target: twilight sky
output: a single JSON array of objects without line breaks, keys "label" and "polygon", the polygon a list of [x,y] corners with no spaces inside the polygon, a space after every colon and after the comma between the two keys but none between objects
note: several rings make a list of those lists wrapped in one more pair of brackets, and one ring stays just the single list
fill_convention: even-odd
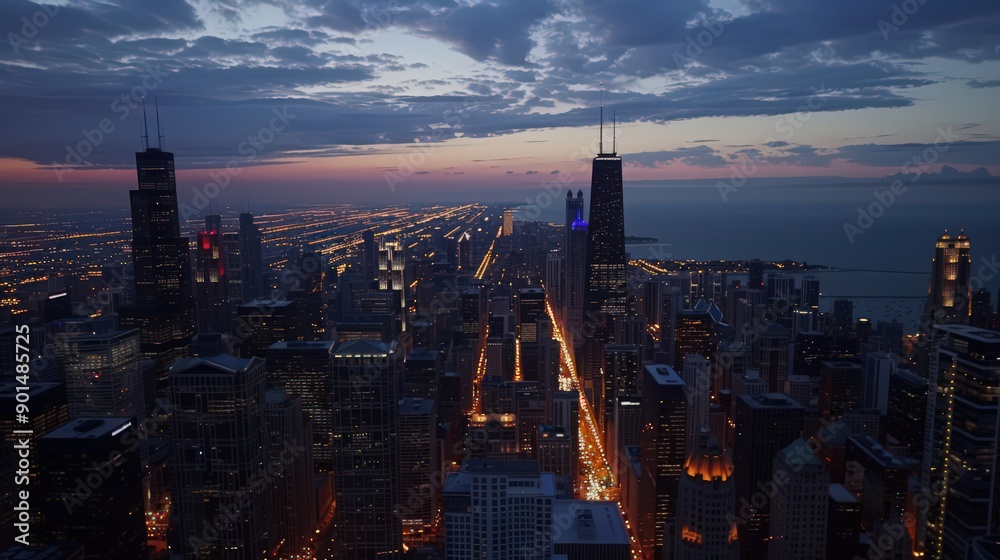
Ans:
[{"label": "twilight sky", "polygon": [[728,177],[756,157],[756,177],[818,176],[879,177],[913,169],[911,157],[929,157],[934,172],[944,163],[966,172],[981,166],[1000,176],[1000,2],[977,0],[386,0],[77,0],[44,6],[27,0],[1,0],[0,5],[0,123],[0,190],[4,205],[118,201],[135,183],[133,152],[140,148],[141,96],[146,95],[152,145],[157,145],[153,97],[158,101],[166,148],[176,153],[180,190],[189,193],[216,177],[226,182],[223,200],[377,202],[490,197],[506,190],[589,183],[589,159],[597,149],[599,85],[603,81],[606,123],[616,113],[618,144],[629,181]]}]

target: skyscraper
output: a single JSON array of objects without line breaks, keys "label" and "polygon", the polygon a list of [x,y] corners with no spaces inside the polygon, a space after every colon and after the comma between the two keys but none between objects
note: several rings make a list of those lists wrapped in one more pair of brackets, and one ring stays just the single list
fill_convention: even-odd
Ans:
[{"label": "skyscraper", "polygon": [[664,528],[669,523],[673,523],[676,515],[678,485],[686,459],[685,448],[687,409],[686,387],[684,382],[670,366],[654,364],[645,367],[642,382],[642,411],[640,505],[641,518],[635,521],[646,560],[661,558],[663,545],[670,545],[670,541],[664,542]]},{"label": "skyscraper", "polygon": [[137,330],[131,329],[126,331],[111,331],[104,333],[89,332],[63,335],[57,345],[57,360],[64,378],[70,418],[89,417],[133,417],[141,423],[145,418],[144,384],[139,353],[139,334]]},{"label": "skyscraper", "polygon": [[439,492],[438,463],[436,459],[437,405],[434,399],[414,398],[404,398],[399,401],[399,453],[402,500],[399,514],[402,518],[404,542],[411,546],[420,543],[425,534],[430,532],[437,510]]},{"label": "skyscraper", "polygon": [[674,560],[739,560],[739,553],[736,525],[734,521],[735,503],[735,490],[732,461],[720,448],[712,436],[706,434],[700,437],[695,450],[686,460],[679,484],[674,540]]},{"label": "skyscraper", "polygon": [[157,363],[157,393],[162,397],[167,395],[167,371],[174,361],[186,353],[195,330],[194,306],[191,282],[188,239],[180,235],[178,203],[174,166],[174,155],[159,148],[148,148],[148,141],[146,151],[136,153],[138,189],[130,191],[132,230],[132,254],[136,292],[136,304],[122,314],[123,326],[139,328],[142,354]]},{"label": "skyscraper", "polygon": [[397,321],[399,327],[396,331],[401,332],[406,330],[407,311],[405,278],[404,280],[405,264],[402,242],[394,236],[382,235],[378,238],[378,272],[379,290],[386,291],[392,291],[394,298],[393,310],[399,314]]},{"label": "skyscraper", "polygon": [[262,246],[262,238],[260,230],[254,221],[254,217],[250,212],[239,214],[239,238],[241,262],[240,267],[243,292],[242,302],[247,302],[266,297],[268,290],[264,280],[263,271]]},{"label": "skyscraper", "polygon": [[333,463],[336,497],[336,535],[334,545],[343,557],[362,560],[402,558],[402,527],[396,508],[401,499],[398,439],[398,387],[400,363],[396,344],[369,340],[337,342],[331,349],[333,373],[332,401],[333,411]]},{"label": "skyscraper", "polygon": [[232,316],[229,304],[228,268],[223,245],[223,235],[221,229],[221,216],[206,216],[206,229],[197,234],[197,244],[195,252],[195,289],[197,328],[199,333],[219,332],[223,333],[231,331]]},{"label": "skyscraper", "polygon": [[332,469],[332,450],[333,408],[331,400],[332,372],[330,351],[334,343],[327,341],[281,341],[271,345],[266,352],[268,386],[282,388],[286,394],[299,396],[302,400],[302,408],[311,419],[314,466],[318,472],[326,472]]},{"label": "skyscraper", "polygon": [[554,474],[540,472],[538,462],[525,460],[496,461],[484,460],[465,460],[459,472],[449,474],[444,485],[445,555],[450,560],[525,558],[546,560],[552,557],[552,510],[555,493]]},{"label": "skyscraper", "polygon": [[772,484],[775,488],[770,509],[770,538],[768,558],[772,560],[801,559],[825,560],[827,551],[826,530],[829,508],[829,492],[830,478],[823,463],[813,452],[803,438],[798,438],[778,453],[773,461]]},{"label": "skyscraper", "polygon": [[946,560],[962,560],[970,539],[980,535],[995,533],[1000,515],[1000,479],[995,475],[997,457],[1000,452],[1000,401],[995,397],[1000,391],[1000,333],[959,324],[936,325],[931,355],[930,384],[926,422],[922,482],[923,489],[944,489],[945,495],[934,496],[926,524],[926,553],[928,557]]},{"label": "skyscraper", "polygon": [[[147,558],[142,489],[142,466],[138,454],[121,434],[127,430],[138,430],[133,418],[107,417],[103,418],[78,418],[38,438],[36,444],[40,470],[38,480],[39,499],[38,506],[41,511],[43,540],[51,544],[68,540],[85,544],[88,559],[103,560],[141,560]],[[36,495],[33,485],[31,495]]]},{"label": "skyscraper", "polygon": [[924,316],[932,318],[935,323],[967,323],[969,319],[971,291],[970,285],[971,271],[970,241],[963,231],[954,239],[946,232],[935,243],[935,254],[932,264],[932,273]]},{"label": "skyscraper", "polygon": [[736,405],[736,430],[733,461],[737,468],[735,474],[738,504],[741,517],[739,525],[739,538],[742,560],[765,560],[768,556],[769,518],[769,507],[767,500],[760,508],[753,504],[754,496],[769,484],[773,486],[773,460],[779,452],[801,436],[803,428],[804,408],[788,396],[780,393],[764,393],[753,395],[740,395]]},{"label": "skyscraper", "polygon": [[312,452],[310,419],[304,414],[300,397],[287,395],[279,387],[265,391],[265,422],[268,434],[267,449],[269,474],[273,477],[272,516],[268,530],[280,554],[279,558],[290,560],[311,557],[317,521],[315,474]]},{"label": "skyscraper", "polygon": [[268,548],[272,486],[264,476],[267,472],[268,432],[265,427],[265,369],[263,360],[256,358],[242,359],[222,355],[212,358],[186,358],[177,362],[170,370],[172,417],[172,510],[179,519],[180,554],[184,560],[258,560]]},{"label": "skyscraper", "polygon": [[584,219],[584,201],[581,189],[574,198],[571,191],[567,192],[566,207],[566,220],[564,226],[564,268],[566,277],[563,286],[565,291],[563,295],[568,331],[572,333],[579,332],[584,312],[585,285],[587,266],[587,247],[589,226]]}]

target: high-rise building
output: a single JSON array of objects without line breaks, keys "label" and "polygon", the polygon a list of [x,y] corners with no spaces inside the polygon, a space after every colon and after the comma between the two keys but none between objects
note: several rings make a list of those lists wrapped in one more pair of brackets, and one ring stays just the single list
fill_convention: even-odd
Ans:
[{"label": "high-rise building", "polygon": [[735,490],[732,461],[719,447],[716,441],[709,434],[700,438],[695,450],[687,459],[679,485],[676,521],[674,525],[674,560],[739,560],[739,550],[735,517]]},{"label": "high-rise building", "polygon": [[[552,508],[553,527],[552,532],[553,557],[568,560],[630,560],[632,556],[629,537],[621,511],[616,503],[608,501],[568,500],[554,500]],[[531,558],[531,554],[525,554],[520,558]]]},{"label": "high-rise building", "polygon": [[830,478],[823,463],[813,452],[804,439],[798,438],[779,452],[773,460],[773,472],[771,484],[775,489],[770,509],[770,538],[768,558],[772,560],[803,559],[825,560],[827,551],[826,532],[829,509],[829,494]]},{"label": "high-rise building", "polygon": [[820,391],[819,402],[820,412],[827,417],[841,417],[845,412],[863,407],[865,382],[863,369],[860,364],[851,361],[841,360],[820,362]]},{"label": "high-rise building", "polygon": [[[40,496],[37,504],[41,511],[41,539],[49,544],[68,541],[85,544],[88,559],[103,560],[141,560],[147,558],[145,518],[143,509],[142,464],[135,447],[121,434],[127,430],[138,430],[134,418],[115,417],[89,418],[83,417],[71,421],[36,439],[36,451],[40,469],[37,484]],[[35,496],[34,485],[30,496]]]},{"label": "high-rise building", "polygon": [[892,372],[895,368],[895,358],[893,354],[886,352],[869,352],[866,356],[866,364],[864,378],[864,394],[863,407],[867,409],[878,409],[884,416],[888,411],[889,387]]},{"label": "high-rise building", "polygon": [[229,304],[228,267],[223,245],[223,235],[221,229],[221,216],[206,216],[206,229],[198,233],[195,254],[195,290],[197,325],[198,333],[221,332],[230,332],[232,318]]},{"label": "high-rise building", "polygon": [[301,397],[303,411],[311,418],[313,456],[316,471],[325,472],[332,470],[333,405],[331,391],[332,384],[331,349],[334,343],[327,341],[282,341],[271,345],[266,352],[268,386],[282,388],[286,394]]},{"label": "high-rise building", "polygon": [[610,320],[624,315],[626,311],[626,258],[624,238],[624,223],[622,177],[622,159],[614,152],[607,153],[601,152],[594,158],[591,191],[590,218],[588,228],[587,269],[585,289],[585,313],[602,313]]},{"label": "high-rise building", "polygon": [[923,456],[925,417],[927,413],[928,383],[926,379],[902,369],[895,369],[890,378],[886,434],[887,438],[891,438],[900,445],[909,449],[909,456],[919,458]]},{"label": "high-rise building", "polygon": [[185,355],[195,331],[194,305],[191,281],[188,239],[180,235],[179,216],[173,154],[160,149],[147,147],[145,151],[136,153],[138,189],[130,191],[132,230],[132,254],[135,283],[135,305],[122,313],[122,326],[140,329],[140,345],[143,356],[156,362],[157,394],[164,398],[168,395],[167,372],[175,360]]},{"label": "high-rise building", "polygon": [[925,309],[925,317],[929,317],[936,323],[968,323],[971,308],[970,304],[971,290],[970,286],[971,270],[970,241],[963,231],[953,239],[946,231],[935,243],[935,254],[932,264],[931,280],[928,292],[928,298]]},{"label": "high-rise building", "polygon": [[861,521],[861,504],[854,495],[841,484],[830,484],[829,489],[829,502],[827,524],[827,557],[832,559],[853,558],[855,554],[864,558],[866,551],[862,549],[859,541]]},{"label": "high-rise building", "polygon": [[134,417],[139,423],[145,420],[145,408],[143,371],[140,359],[140,342],[138,329],[121,331],[67,333],[59,337],[59,342],[56,346],[57,359],[65,384],[70,418],[91,417]]},{"label": "high-rise building", "polygon": [[635,346],[629,345],[607,345],[605,349],[606,361],[606,373],[604,377],[603,398],[604,405],[602,417],[598,419],[601,423],[606,443],[609,443],[616,428],[613,424],[616,403],[622,400],[638,401],[641,382],[639,352]]},{"label": "high-rise building", "polygon": [[254,216],[248,212],[239,214],[240,273],[243,292],[241,301],[246,302],[267,297],[269,291],[264,278],[264,268],[262,254],[262,238],[260,230],[254,222]]},{"label": "high-rise building", "polygon": [[558,476],[565,477],[575,484],[577,471],[575,459],[576,455],[573,450],[571,438],[564,428],[547,425],[539,425],[537,436],[537,455],[542,472],[550,472]]},{"label": "high-rise building", "polygon": [[653,364],[645,367],[642,382],[642,427],[641,442],[640,519],[635,520],[642,548],[648,560],[662,557],[665,525],[674,521],[676,514],[678,485],[686,458],[685,447],[687,411],[686,385],[679,375],[668,365]]},{"label": "high-rise building", "polygon": [[690,455],[698,451],[699,441],[702,431],[707,431],[709,427],[710,385],[710,364],[706,358],[697,354],[690,354],[685,357],[681,376],[687,386],[688,408],[688,417],[686,423],[686,454]]},{"label": "high-rise building", "polygon": [[333,465],[336,496],[336,533],[333,545],[343,557],[362,560],[402,558],[402,524],[395,510],[401,499],[398,436],[398,410],[400,367],[399,349],[396,344],[369,340],[336,342],[331,350],[333,373]]},{"label": "high-rise building", "polygon": [[265,422],[265,400],[266,378],[264,361],[257,358],[241,359],[226,355],[210,358],[186,358],[178,361],[170,370],[172,417],[172,492],[171,511],[177,515],[179,553],[184,560],[230,559],[235,560],[258,560],[267,550],[273,535],[270,516],[272,486],[264,476],[268,471],[268,433]]},{"label": "high-rise building", "polygon": [[[721,310],[713,303],[709,303],[704,300],[699,300],[693,309],[677,311],[675,320],[676,324],[673,332],[674,352],[673,356],[675,369],[682,369],[684,357],[689,354],[697,354],[707,357],[714,356],[718,345],[719,333],[719,326],[722,321]],[[661,337],[665,335],[661,328]]]},{"label": "high-rise building", "polygon": [[317,519],[316,489],[311,440],[311,421],[303,412],[301,399],[297,396],[286,395],[279,387],[265,391],[265,421],[268,434],[267,449],[267,463],[273,486],[271,510],[272,514],[269,529],[281,560],[295,560],[312,556]]},{"label": "high-rise building", "polygon": [[993,328],[993,320],[994,310],[991,299],[991,295],[989,291],[985,289],[980,289],[972,293],[971,298],[971,304],[969,324],[979,328],[989,329]]},{"label": "high-rise building", "polygon": [[737,467],[734,473],[741,516],[744,512],[743,503],[752,504],[739,525],[740,558],[746,560],[763,560],[769,557],[767,547],[769,537],[769,505],[767,501],[759,508],[754,505],[754,497],[766,484],[772,484],[774,458],[779,452],[801,436],[803,428],[804,408],[788,396],[780,393],[763,393],[755,395],[741,395],[737,401],[735,422],[736,428],[733,461]]},{"label": "high-rise building", "polygon": [[506,237],[512,236],[514,232],[514,217],[517,210],[511,209],[506,209],[502,215],[502,234]]},{"label": "high-rise building", "polygon": [[995,397],[1000,391],[1000,333],[959,324],[935,325],[930,359],[930,387],[926,420],[922,488],[943,488],[946,493],[934,502],[927,517],[925,554],[929,557],[945,560],[962,560],[971,538],[997,532],[997,522],[1000,518],[1000,479],[995,476],[997,455],[1000,451],[1000,401]]},{"label": "high-rise building", "polygon": [[444,486],[445,556],[450,560],[467,560],[487,558],[529,558],[547,560],[552,557],[553,503],[555,496],[554,474],[540,472],[537,461],[521,460],[492,461],[486,460],[466,460],[459,471],[448,475]]},{"label": "high-rise building", "polygon": [[587,246],[589,235],[589,225],[583,218],[584,214],[584,202],[582,190],[577,193],[574,199],[568,191],[564,243],[566,280],[564,284],[565,294],[563,300],[566,312],[566,327],[569,333],[575,333],[578,337],[583,322],[584,310],[585,289],[587,274]]},{"label": "high-rise building", "polygon": [[298,310],[300,302],[292,300],[272,300],[267,299],[250,301],[238,307],[238,318],[237,335],[241,341],[242,356],[254,356],[263,358],[268,348],[278,342],[299,340],[300,325]]},{"label": "high-rise building", "polygon": [[518,292],[516,306],[517,332],[520,342],[533,344],[539,342],[538,329],[538,321],[547,319],[545,291],[538,288],[524,288]]},{"label": "high-rise building", "polygon": [[434,524],[438,506],[439,490],[438,465],[436,448],[437,420],[436,400],[420,398],[404,398],[399,401],[399,453],[402,500],[400,513],[402,518],[403,540],[409,546],[419,543]]},{"label": "high-rise building", "polygon": [[380,235],[378,239],[378,272],[379,290],[393,292],[393,312],[398,313],[397,323],[398,325],[397,332],[402,332],[406,330],[406,324],[408,307],[406,303],[405,264],[402,242],[396,237],[391,235]]}]

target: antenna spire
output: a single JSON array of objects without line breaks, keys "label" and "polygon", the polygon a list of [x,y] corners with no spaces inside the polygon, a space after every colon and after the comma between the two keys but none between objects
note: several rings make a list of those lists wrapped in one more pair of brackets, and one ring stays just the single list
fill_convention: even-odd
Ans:
[{"label": "antenna spire", "polygon": [[164,137],[161,130],[160,123],[160,119],[158,109],[158,98],[154,98],[155,107],[156,115],[157,135],[159,147],[162,151],[164,148]]},{"label": "antenna spire", "polygon": [[146,114],[145,97],[142,98],[143,111],[143,115],[144,131],[143,136],[144,150],[149,150],[148,125]]},{"label": "antenna spire", "polygon": [[616,146],[616,112],[617,111],[613,112],[613,144],[612,153],[616,154],[617,153]]},{"label": "antenna spire", "polygon": [[599,153],[602,154],[604,153],[603,148],[603,80],[600,83],[600,125],[599,148]]}]

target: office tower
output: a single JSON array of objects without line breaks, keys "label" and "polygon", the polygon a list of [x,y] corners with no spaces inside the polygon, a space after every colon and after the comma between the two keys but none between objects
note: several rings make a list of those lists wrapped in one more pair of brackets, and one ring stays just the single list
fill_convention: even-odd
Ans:
[{"label": "office tower", "polygon": [[240,273],[243,288],[242,301],[246,302],[267,297],[270,291],[264,280],[264,265],[262,255],[262,236],[260,230],[254,221],[254,217],[251,213],[247,212],[239,215]]},{"label": "office tower", "polygon": [[667,523],[673,523],[676,515],[677,487],[686,458],[685,449],[687,411],[686,384],[670,366],[654,364],[645,367],[642,382],[642,421],[641,448],[642,478],[640,484],[640,518],[635,520],[640,542],[647,559],[661,558],[664,544],[664,529]]},{"label": "office tower", "polygon": [[872,534],[880,533],[886,524],[895,523],[904,518],[907,504],[908,484],[911,477],[920,471],[919,459],[898,457],[873,438],[869,436],[852,435],[847,438],[845,454],[847,464],[852,465],[855,472],[862,473],[863,480],[861,485],[862,529]]},{"label": "office tower", "polygon": [[268,434],[267,443],[267,463],[273,486],[270,523],[267,531],[272,535],[272,547],[277,543],[278,557],[287,560],[311,557],[317,521],[317,511],[314,467],[311,440],[311,420],[304,414],[300,397],[287,395],[279,387],[265,391],[265,423]]},{"label": "office tower", "polygon": [[207,216],[206,221],[206,230],[198,233],[195,254],[195,287],[197,327],[199,333],[222,332],[230,332],[231,311],[229,305],[228,269],[223,246],[223,236],[220,229],[209,229],[209,222],[215,222],[211,227],[221,227],[221,220],[220,216]]},{"label": "office tower", "polygon": [[844,335],[850,332],[853,326],[854,321],[853,316],[853,304],[852,300],[840,299],[834,301],[833,307],[834,313],[834,323],[835,329],[838,335]]},{"label": "office tower", "polygon": [[295,302],[295,323],[298,340],[322,340],[326,338],[325,332],[324,301],[324,286],[323,281],[327,268],[321,255],[311,250],[304,250],[295,262],[292,273],[285,278],[287,287],[287,299]]},{"label": "office tower", "polygon": [[889,387],[892,372],[895,368],[895,358],[893,354],[885,352],[869,352],[866,356],[866,364],[864,378],[864,397],[862,407],[868,409],[878,409],[884,416],[888,411]]},{"label": "office tower", "polygon": [[489,459],[504,460],[517,455],[519,445],[517,416],[510,413],[475,413],[469,416],[468,427],[468,442],[465,450],[468,456],[477,459]]},{"label": "office tower", "polygon": [[923,457],[924,433],[927,410],[928,388],[927,380],[906,370],[897,369],[890,375],[886,435],[899,445],[908,448],[909,456],[919,458]]},{"label": "office tower", "polygon": [[587,256],[584,308],[584,313],[600,324],[596,325],[600,332],[595,336],[600,340],[606,340],[613,332],[613,321],[626,314],[626,257],[624,237],[624,221],[622,179],[622,160],[612,147],[612,152],[604,152],[602,140],[598,155],[593,159],[590,212],[588,231]]},{"label": "office tower", "polygon": [[820,388],[819,405],[821,414],[827,417],[839,417],[848,411],[862,407],[864,396],[865,381],[861,364],[849,361],[842,360],[838,361],[825,361],[820,363]]},{"label": "office tower", "polygon": [[735,490],[732,461],[720,448],[713,437],[707,434],[699,438],[695,451],[688,456],[679,484],[673,560],[739,560],[739,549],[735,519]]},{"label": "office tower", "polygon": [[549,472],[561,477],[565,477],[574,484],[576,480],[576,462],[571,437],[564,428],[550,425],[539,425],[537,435],[537,454],[541,472]]},{"label": "office tower", "polygon": [[514,232],[514,217],[516,210],[511,209],[503,210],[502,219],[502,235],[506,237],[512,236]]},{"label": "office tower", "polygon": [[547,319],[545,294],[544,290],[537,288],[525,288],[518,291],[516,304],[517,332],[519,340],[523,343],[539,343],[538,330],[538,321]]},{"label": "office tower", "polygon": [[379,290],[393,292],[393,312],[398,314],[396,332],[405,332],[408,308],[406,302],[406,288],[404,276],[405,268],[405,262],[402,243],[397,237],[390,235],[380,235],[378,239],[378,272]]},{"label": "office tower", "polygon": [[820,281],[813,276],[808,276],[802,279],[801,286],[801,292],[800,305],[808,310],[814,311],[818,311],[820,296]]},{"label": "office tower", "polygon": [[333,373],[333,465],[336,496],[336,533],[334,545],[343,557],[361,559],[402,558],[402,525],[394,509],[401,501],[398,437],[398,383],[400,364],[399,350],[396,344],[369,340],[336,342],[331,350]]},{"label": "office tower", "polygon": [[793,351],[790,346],[791,332],[788,328],[776,323],[767,323],[758,329],[752,343],[753,363],[758,369],[762,378],[768,382],[770,392],[783,392],[790,366],[793,362],[791,355]]},{"label": "office tower", "polygon": [[402,518],[403,540],[410,547],[420,541],[436,522],[440,477],[436,452],[437,418],[437,405],[435,400],[420,398],[402,398],[398,404],[400,478],[402,497],[400,512]]},{"label": "office tower", "polygon": [[226,355],[210,358],[183,358],[170,369],[172,420],[171,510],[179,519],[179,553],[184,560],[206,560],[211,559],[258,560],[270,544],[270,514],[272,485],[262,476],[267,472],[268,433],[265,422],[265,401],[266,377],[264,361],[257,358],[241,359]]},{"label": "office tower", "polygon": [[298,310],[299,302],[292,300],[273,300],[266,299],[250,301],[238,307],[238,317],[237,336],[241,343],[241,352],[243,356],[254,356],[263,358],[268,348],[277,342],[300,340],[299,334],[300,328]]},{"label": "office tower", "polygon": [[812,377],[819,377],[819,365],[821,361],[830,357],[832,345],[832,339],[824,333],[815,331],[800,331],[795,338],[795,353],[793,363],[795,373]]},{"label": "office tower", "polygon": [[[719,326],[722,321],[721,310],[713,303],[709,303],[704,300],[699,300],[693,309],[677,311],[676,326],[674,332],[674,368],[682,369],[684,357],[689,354],[697,354],[707,357],[714,356],[718,344],[719,334]],[[665,335],[661,329],[661,337]]]},{"label": "office tower", "polygon": [[[615,503],[610,501],[554,500],[552,508],[553,527],[552,546],[553,557],[568,560],[628,560],[632,558],[629,537],[621,511]],[[532,557],[526,554],[524,558]]]},{"label": "office tower", "polygon": [[231,323],[230,330],[236,325],[236,308],[243,303],[244,286],[242,266],[243,257],[241,253],[241,244],[238,232],[225,232],[222,236],[222,252],[224,256],[224,265],[226,274],[227,296],[231,317]]},{"label": "office tower", "polygon": [[827,557],[831,559],[853,558],[855,554],[864,557],[865,553],[859,542],[861,519],[861,505],[854,495],[841,484],[830,484],[829,489],[829,500],[826,532],[827,548]]},{"label": "office tower", "polygon": [[404,365],[403,396],[408,397],[428,399],[434,399],[438,397],[439,389],[439,378],[444,372],[443,352],[426,348],[414,348],[407,357]]},{"label": "office tower", "polygon": [[685,452],[688,455],[697,452],[700,436],[703,430],[707,431],[709,427],[710,383],[710,364],[706,358],[697,354],[689,354],[685,358],[681,376],[685,383],[688,400],[688,416],[686,421]]},{"label": "office tower", "polygon": [[766,296],[768,300],[776,299],[786,302],[790,305],[794,302],[794,292],[795,278],[777,273],[775,274],[769,274],[767,278],[767,287]]},{"label": "office tower", "polygon": [[994,310],[992,304],[990,291],[984,289],[980,289],[971,294],[971,305],[969,323],[972,326],[980,328],[989,329],[993,327],[993,318]]},{"label": "office tower", "polygon": [[299,341],[273,343],[265,354],[267,361],[267,387],[281,387],[288,396],[294,395],[302,399],[302,409],[312,421],[312,437],[313,459],[317,472],[326,472],[333,468],[333,405],[330,389],[333,385],[333,372],[330,365],[330,350],[334,343],[327,341]]},{"label": "office tower", "polygon": [[775,455],[802,435],[804,412],[803,407],[786,395],[778,393],[764,393],[755,395],[741,395],[737,401],[735,422],[736,426],[733,461],[737,468],[734,473],[740,514],[739,533],[742,560],[762,560],[768,557],[767,548],[770,524],[768,499],[758,508],[753,501],[755,496],[772,481]]},{"label": "office tower", "polygon": [[374,229],[368,229],[362,232],[362,250],[361,257],[362,259],[361,268],[365,281],[370,282],[378,278],[378,245],[376,242]]},{"label": "office tower", "polygon": [[157,395],[167,397],[167,372],[174,361],[187,353],[191,337],[195,334],[195,323],[188,241],[180,232],[173,154],[157,148],[148,148],[148,137],[145,151],[136,153],[138,189],[130,191],[132,227],[132,254],[135,283],[135,305],[123,312],[122,325],[128,328],[139,328],[141,351],[145,357],[156,361],[157,375]]},{"label": "office tower", "polygon": [[557,428],[562,428],[572,441],[571,448],[575,458],[579,455],[579,413],[580,399],[578,391],[571,391],[552,391],[551,396],[551,407],[550,424]]},{"label": "office tower", "polygon": [[997,532],[996,520],[1000,519],[1000,482],[995,475],[1000,425],[997,421],[1000,405],[996,395],[1000,390],[1000,333],[957,324],[936,326],[933,335],[930,369],[930,386],[923,463],[922,488],[945,488],[946,494],[934,502],[928,515],[926,535],[926,555],[944,560],[960,560],[972,537]]},{"label": "office tower", "polygon": [[564,248],[565,252],[565,265],[566,275],[564,304],[566,311],[567,329],[569,333],[579,333],[583,322],[584,310],[585,289],[587,274],[587,246],[589,235],[589,225],[583,218],[584,204],[582,189],[575,198],[567,197],[567,213],[565,225],[566,231]]},{"label": "office tower", "polygon": [[773,460],[773,479],[770,483],[775,489],[770,509],[770,540],[768,558],[772,560],[801,559],[825,560],[827,551],[826,533],[829,511],[829,496],[830,478],[823,463],[813,452],[804,439],[798,438],[779,452]]},{"label": "office tower", "polygon": [[552,555],[552,516],[555,487],[554,474],[540,472],[537,461],[521,460],[494,461],[482,460],[465,460],[460,471],[448,474],[444,487],[445,555],[450,560],[468,560],[486,558],[530,558],[549,559]]},{"label": "office tower", "polygon": [[143,371],[140,359],[140,338],[138,329],[103,332],[84,332],[61,335],[56,346],[57,360],[64,378],[70,418],[91,417],[132,417],[141,423],[145,418],[145,408]]},{"label": "office tower", "polygon": [[478,347],[482,333],[486,327],[488,315],[486,294],[484,288],[473,287],[464,291],[461,296],[461,314],[463,339],[468,344],[474,347]]},{"label": "office tower", "polygon": [[924,316],[931,319],[934,323],[969,323],[971,291],[970,287],[971,271],[970,240],[963,231],[954,239],[946,232],[936,241],[930,282]]},{"label": "office tower", "polygon": [[40,509],[42,540],[49,544],[68,541],[85,544],[88,560],[138,560],[147,558],[142,489],[142,464],[136,448],[120,435],[127,430],[138,430],[134,419],[123,417],[84,418],[73,420],[38,438],[35,443],[39,469],[37,487],[33,486],[31,496],[39,495],[32,504]]},{"label": "office tower", "polygon": [[664,287],[661,297],[660,308],[659,339],[658,350],[667,353],[667,359],[669,363],[678,363],[675,354],[675,340],[678,314],[684,309],[684,297],[678,288],[669,285]]},{"label": "office tower", "polygon": [[639,373],[640,362],[638,349],[634,346],[628,345],[609,345],[605,347],[606,360],[606,372],[604,378],[603,395],[604,407],[603,415],[597,419],[600,423],[606,445],[610,442],[615,428],[613,424],[616,403],[622,400],[638,400],[641,380]]}]

